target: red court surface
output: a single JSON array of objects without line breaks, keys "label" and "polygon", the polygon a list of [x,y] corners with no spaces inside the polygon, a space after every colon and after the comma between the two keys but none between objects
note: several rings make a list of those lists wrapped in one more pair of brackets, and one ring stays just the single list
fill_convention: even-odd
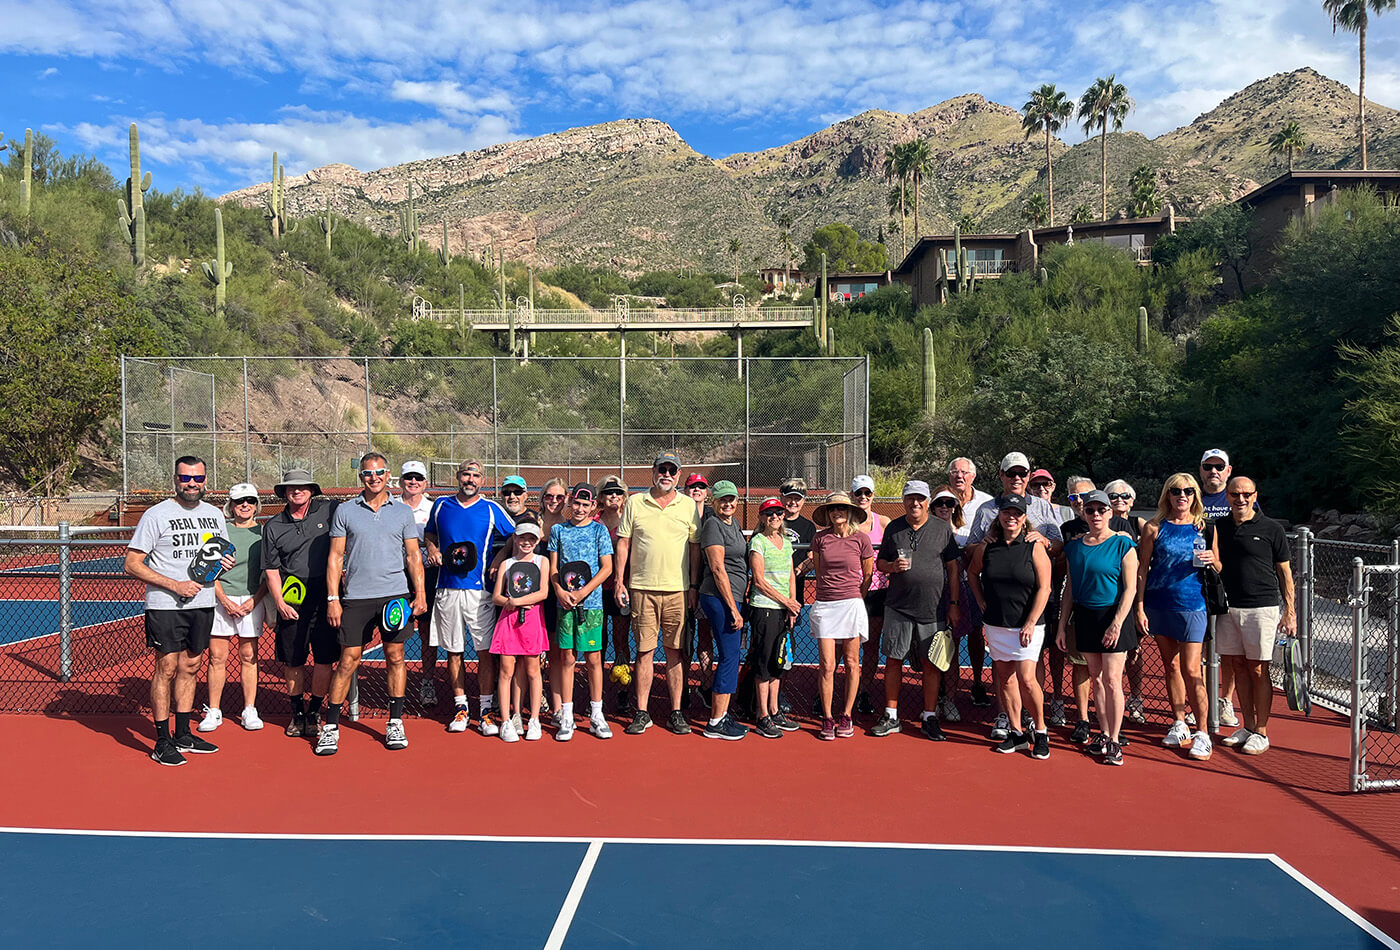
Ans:
[{"label": "red court surface", "polygon": [[[1219,747],[1210,761],[1199,765],[1157,744],[1161,728],[1134,729],[1124,768],[1103,767],[1067,745],[1062,731],[1052,729],[1052,756],[1046,761],[991,753],[981,721],[948,725],[949,743],[929,743],[909,723],[901,735],[821,742],[807,729],[770,741],[752,735],[737,743],[673,736],[656,727],[642,736],[598,741],[581,730],[572,742],[504,743],[475,734],[448,735],[439,721],[407,718],[410,749],[393,753],[382,748],[383,718],[343,723],[340,754],[318,760],[304,741],[282,736],[280,719],[256,734],[242,731],[233,716],[211,737],[223,748],[177,769],[158,767],[146,757],[152,744],[150,720],[110,715],[71,720],[36,716],[0,716],[0,738],[12,764],[0,798],[0,826],[186,832],[472,835],[864,841],[1276,854],[1382,930],[1400,937],[1400,794],[1345,792],[1347,723],[1320,710],[1309,721],[1286,711],[1273,721],[1274,750],[1252,759]],[[1189,914],[1193,884],[1184,880],[1177,895],[1143,894],[1146,901],[1173,900]]]}]

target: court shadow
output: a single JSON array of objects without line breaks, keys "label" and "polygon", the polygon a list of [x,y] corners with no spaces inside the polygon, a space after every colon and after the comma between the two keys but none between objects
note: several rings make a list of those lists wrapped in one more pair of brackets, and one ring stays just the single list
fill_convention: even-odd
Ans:
[{"label": "court shadow", "polygon": [[154,746],[154,731],[149,719],[123,715],[100,714],[88,716],[75,716],[62,714],[45,713],[53,718],[74,722],[100,735],[108,736],[120,745],[144,754],[150,752]]},{"label": "court shadow", "polygon": [[1393,937],[1400,938],[1400,912],[1392,909],[1364,908],[1357,908],[1357,913],[1380,930]]}]

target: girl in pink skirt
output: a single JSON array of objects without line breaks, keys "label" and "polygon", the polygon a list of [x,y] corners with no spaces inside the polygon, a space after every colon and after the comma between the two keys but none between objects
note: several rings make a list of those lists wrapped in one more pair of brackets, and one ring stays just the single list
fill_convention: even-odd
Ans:
[{"label": "girl in pink skirt", "polygon": [[498,656],[498,697],[511,696],[510,686],[518,660],[522,661],[529,688],[529,697],[515,709],[502,710],[501,739],[513,742],[520,740],[522,710],[529,710],[529,721],[522,738],[536,741],[542,736],[538,718],[542,689],[539,655],[548,648],[548,635],[545,627],[542,605],[547,596],[548,559],[535,553],[541,536],[541,526],[533,513],[526,512],[516,518],[512,556],[502,563],[497,573],[493,595],[493,603],[501,609],[492,640],[491,653]]}]

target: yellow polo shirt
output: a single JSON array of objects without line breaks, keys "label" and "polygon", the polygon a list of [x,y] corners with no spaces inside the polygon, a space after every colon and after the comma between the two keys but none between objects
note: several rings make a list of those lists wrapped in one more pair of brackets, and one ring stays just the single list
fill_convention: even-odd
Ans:
[{"label": "yellow polo shirt", "polygon": [[678,492],[664,508],[653,498],[650,490],[629,496],[619,524],[618,537],[630,539],[630,586],[636,589],[667,592],[686,591],[690,585],[689,543],[697,541],[700,521],[695,503],[688,495]]}]

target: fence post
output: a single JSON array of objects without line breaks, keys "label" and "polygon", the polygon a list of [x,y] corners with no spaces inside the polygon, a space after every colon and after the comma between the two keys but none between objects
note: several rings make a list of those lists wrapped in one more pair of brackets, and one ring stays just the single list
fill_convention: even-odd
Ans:
[{"label": "fence post", "polygon": [[369,360],[366,356],[364,360],[365,390],[366,430],[366,452],[373,451],[371,412],[371,400]]},{"label": "fence post", "polygon": [[[248,379],[248,372],[247,357],[242,357],[243,383],[244,435],[245,463],[245,481],[252,482],[252,467],[251,458],[249,404]],[[280,468],[277,477],[281,480],[282,472]]]},{"label": "fence post", "polygon": [[495,483],[498,489],[500,485],[499,469],[500,465],[499,440],[499,423],[497,359],[494,355],[491,359],[492,373],[492,412],[493,468]]},{"label": "fence post", "polygon": [[1207,613],[1208,629],[1206,655],[1206,690],[1209,701],[1206,727],[1210,736],[1219,732],[1220,705],[1218,700],[1219,696],[1219,655],[1217,650],[1215,637],[1216,619],[1215,615]]},{"label": "fence post", "polygon": [[348,703],[348,717],[350,721],[357,721],[359,717],[359,669],[357,668],[349,686],[347,697]]},{"label": "fence post", "polygon": [[748,503],[751,499],[751,479],[750,462],[752,450],[750,377],[751,373],[743,372],[741,359],[741,371],[745,387],[745,427],[744,460],[745,518],[747,522]]},{"label": "fence post", "polygon": [[71,639],[72,629],[70,524],[66,521],[60,521],[58,527],[59,551],[59,624],[60,659],[60,682],[70,682],[72,674]]},{"label": "fence post", "polygon": [[129,459],[127,439],[127,429],[128,425],[127,410],[128,401],[127,386],[126,358],[124,354],[120,356],[121,378],[121,406],[122,470],[122,499],[124,500],[129,494],[129,480],[128,469]]},{"label": "fence post", "polygon": [[1364,791],[1362,736],[1365,711],[1362,707],[1362,680],[1364,673],[1364,649],[1363,638],[1364,614],[1366,603],[1365,570],[1362,558],[1354,556],[1349,601],[1352,611],[1352,683],[1350,737],[1350,788],[1354,791]]},{"label": "fence post", "polygon": [[[1387,620],[1386,637],[1387,674],[1385,694],[1382,698],[1380,713],[1382,723],[1393,731],[1400,722],[1400,656],[1400,571],[1390,574],[1390,600]],[[1391,564],[1400,567],[1400,538],[1392,542]]]},{"label": "fence post", "polygon": [[1298,532],[1300,576],[1295,594],[1298,623],[1298,633],[1302,640],[1305,683],[1311,693],[1313,683],[1313,643],[1314,539],[1311,529],[1303,525]]}]

